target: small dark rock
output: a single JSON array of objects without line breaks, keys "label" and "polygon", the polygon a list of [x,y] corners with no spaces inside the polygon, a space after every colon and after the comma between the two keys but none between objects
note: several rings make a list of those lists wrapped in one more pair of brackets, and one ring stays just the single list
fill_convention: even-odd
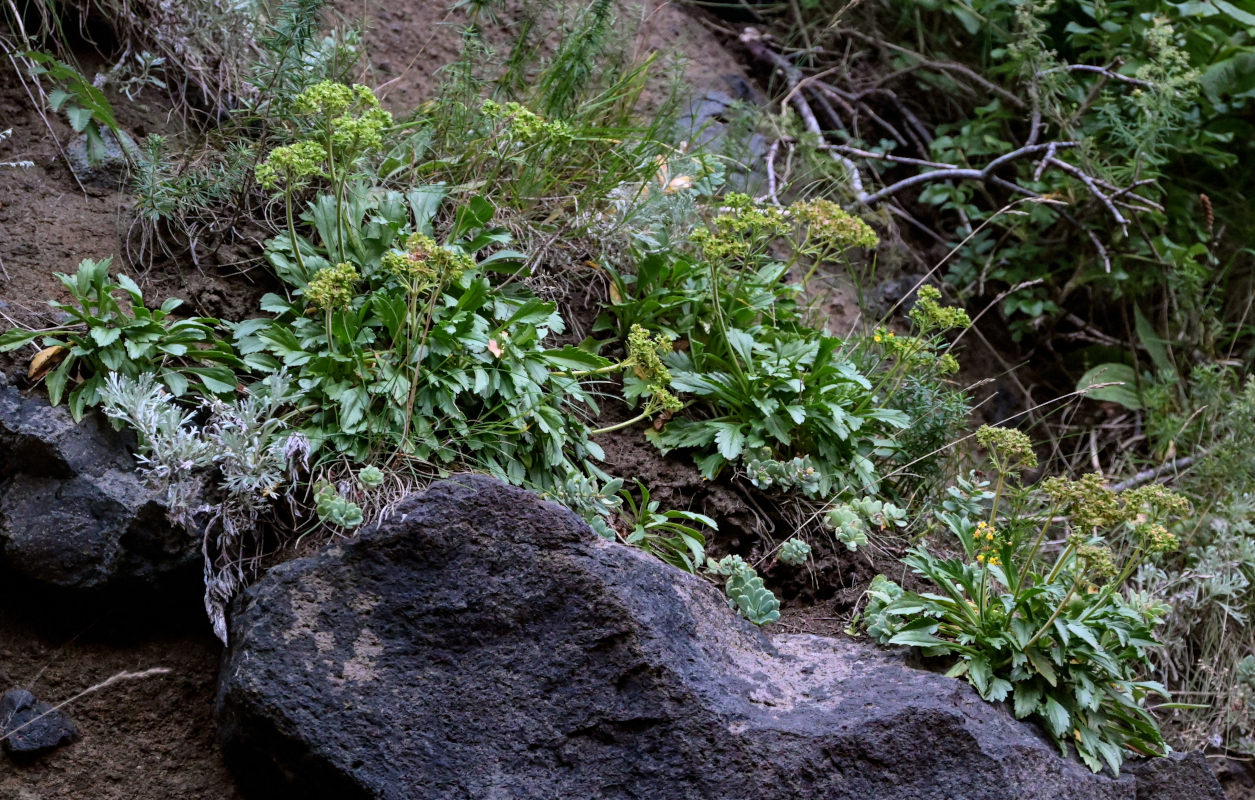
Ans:
[{"label": "small dark rock", "polygon": [[53,710],[52,704],[37,701],[32,693],[24,689],[15,688],[7,691],[0,700],[0,735],[4,736],[3,749],[16,758],[32,758],[77,741],[80,737],[79,731],[69,716],[62,709]]},{"label": "small dark rock", "polygon": [[[737,97],[718,90],[708,91],[690,102],[687,114],[680,121],[680,135],[699,146],[701,150],[728,156],[729,170],[725,178],[730,189],[757,195],[766,189],[767,179],[764,164],[769,148],[769,141],[759,133],[743,130],[733,124],[738,114],[743,116],[745,112],[736,110],[738,103],[745,103],[747,99],[732,78],[726,78]],[[744,79],[735,79],[744,84]]]},{"label": "small dark rock", "polygon": [[123,132],[120,137],[107,129],[101,129],[102,151],[94,153],[90,151],[90,144],[86,134],[79,135],[65,147],[65,155],[69,168],[84,186],[107,190],[119,189],[131,165],[139,159],[140,151],[131,136]]},{"label": "small dark rock", "polygon": [[93,412],[77,425],[64,407],[52,408],[42,398],[24,396],[0,376],[0,563],[9,573],[39,586],[60,589],[95,590],[152,586],[168,575],[194,568],[200,561],[199,542],[185,530],[168,521],[160,495],[142,482],[129,451],[130,438],[112,430],[104,419]]},{"label": "small dark rock", "polygon": [[926,282],[928,276],[921,274],[908,273],[880,283],[872,292],[869,298],[869,309],[878,317],[883,317],[896,308],[896,313],[905,317],[914,306],[917,298],[918,288]]}]

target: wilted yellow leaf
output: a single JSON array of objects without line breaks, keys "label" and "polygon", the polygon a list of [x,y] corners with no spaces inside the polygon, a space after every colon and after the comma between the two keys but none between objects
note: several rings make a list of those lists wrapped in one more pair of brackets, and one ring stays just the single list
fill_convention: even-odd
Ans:
[{"label": "wilted yellow leaf", "polygon": [[64,346],[54,345],[43,349],[32,358],[28,372],[28,378],[35,381],[42,379],[62,362],[68,353],[68,349]]}]

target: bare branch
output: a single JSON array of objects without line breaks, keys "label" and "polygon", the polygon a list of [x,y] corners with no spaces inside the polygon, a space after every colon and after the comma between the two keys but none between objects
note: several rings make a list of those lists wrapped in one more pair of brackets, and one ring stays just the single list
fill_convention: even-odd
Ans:
[{"label": "bare branch", "polygon": [[[825,133],[807,95],[811,94],[825,114],[844,127],[829,99],[843,107],[857,136],[859,115],[867,115],[904,145],[904,136],[860,100],[873,92],[887,95],[901,112],[906,110],[893,93],[877,84],[858,92],[846,92],[819,79],[836,69],[807,78],[797,66],[772,49],[767,39],[757,29],[746,27],[738,38],[754,58],[769,64],[783,77],[789,89],[782,102],[794,106],[806,129],[824,143],[818,145],[848,172],[855,201],[868,207],[888,200],[906,189],[940,181],[972,180],[995,185],[1010,193],[1049,202],[1043,195],[996,174],[999,169],[1018,160],[1039,159],[1032,178],[1039,181],[1047,168],[1055,168],[1079,180],[1093,197],[1103,204],[1123,233],[1127,236],[1129,221],[1119,209],[1162,211],[1162,206],[1134,190],[1153,181],[1139,181],[1122,189],[1058,157],[1059,151],[1079,146],[1077,141],[1037,142],[1042,127],[1040,101],[1035,84],[1030,91],[1032,118],[1028,143],[996,158],[979,169],[875,152],[825,141]],[[932,171],[917,173],[870,193],[864,187],[861,172],[851,156],[924,168]],[[917,58],[922,66],[959,72],[1002,97],[1006,92],[959,65],[928,61],[909,49],[879,41],[867,33],[839,28],[836,32]],[[1106,272],[1111,273],[1110,255],[1097,233],[1060,208],[1059,216],[1086,234],[1102,262]],[[1111,70],[1114,64],[1105,68],[1077,65],[1076,71],[1094,72],[1108,78],[1135,82]],[[912,126],[912,137],[929,133],[913,115],[902,114]],[[1066,69],[1058,67],[1036,73],[1034,78]],[[1024,102],[1012,97],[1015,107],[1024,108]],[[775,168],[769,164],[769,176]]]},{"label": "bare branch", "polygon": [[954,62],[931,60],[908,48],[884,41],[872,35],[851,28],[838,28],[833,33],[846,36],[917,59],[918,67],[912,66],[877,81],[871,88],[876,88],[888,80],[921,68],[926,68],[961,75],[982,88],[1006,101],[1014,108],[1024,108],[1024,102],[1014,94],[988,80],[967,66]]},{"label": "bare branch", "polygon": [[1160,478],[1171,473],[1175,473],[1190,466],[1196,461],[1197,457],[1192,455],[1181,457],[1161,466],[1139,472],[1130,478],[1109,487],[1113,492],[1121,492]]},{"label": "bare branch", "polygon": [[871,159],[938,169],[957,169],[955,165],[887,154],[883,154],[850,146],[837,144],[823,144],[819,149],[835,151],[848,155]]},{"label": "bare branch", "polygon": [[1109,197],[1091,176],[1073,165],[1052,156],[1048,160],[1050,164],[1081,181],[1095,198],[1099,200],[1107,209],[1121,229],[1122,233],[1127,236],[1128,232],[1128,221],[1119,210]]},{"label": "bare branch", "polygon": [[775,171],[775,162],[779,148],[783,140],[778,138],[771,144],[766,160],[766,167],[768,179],[768,193],[758,200],[769,199],[775,206],[780,206],[781,204],[777,195],[778,189],[778,183]]},{"label": "bare branch", "polygon": [[1116,66],[1116,61],[1105,67],[1079,64],[1073,65],[1064,65],[1040,71],[1037,76],[1061,72],[1086,72],[1100,75],[1107,79],[1115,80],[1141,87],[1152,88],[1156,85],[1151,82],[1122,74],[1114,70],[1112,66]]},{"label": "bare branch", "polygon": [[[1022,147],[998,157],[980,169],[951,167],[908,177],[867,196],[861,201],[867,205],[872,205],[884,199],[913,186],[942,180],[965,179],[985,181],[994,179],[993,172],[1000,167],[1013,161],[1029,157],[1052,148],[1076,147],[1077,142],[1053,142],[1053,143],[1033,145]],[[1035,195],[1030,191],[1016,187],[1022,194]]]}]

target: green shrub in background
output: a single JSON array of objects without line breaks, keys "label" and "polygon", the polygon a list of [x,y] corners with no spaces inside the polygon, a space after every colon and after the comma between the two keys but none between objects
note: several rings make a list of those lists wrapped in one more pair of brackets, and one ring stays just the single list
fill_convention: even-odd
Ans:
[{"label": "green shrub in background", "polygon": [[[1103,293],[1141,297],[1156,305],[1165,326],[1212,357],[1236,332],[1214,326],[1235,311],[1214,287],[1241,266],[1243,242],[1226,234],[1250,227],[1248,205],[1233,200],[1250,192],[1249,176],[1232,168],[1249,151],[1252,130],[1244,112],[1255,93],[1255,54],[1247,30],[1255,17],[1230,3],[1162,3],[1145,0],[1064,0],[1020,4],[939,2],[928,5],[930,20],[954,19],[962,29],[937,25],[924,46],[935,57],[954,56],[1029,100],[1030,108],[1014,108],[1000,97],[972,109],[969,118],[939,127],[930,155],[939,161],[964,160],[1007,152],[1024,142],[1015,129],[1030,109],[1041,113],[1040,141],[1079,140],[1073,160],[1092,175],[1120,186],[1138,184],[1133,193],[1148,199],[1121,205],[1128,195],[1103,204],[1074,173],[1042,171],[1029,159],[1018,168],[1024,186],[1041,193],[1053,193],[1080,207],[1069,213],[1046,205],[977,234],[951,269],[950,280],[970,290],[987,291],[986,285],[1014,287],[1046,276],[1045,283],[1013,292],[1003,300],[1002,311],[1023,332],[1040,316],[1077,308],[1095,285]],[[991,212],[974,187],[932,185],[920,199],[964,214],[973,227]],[[1105,254],[1084,240],[1092,234],[1107,248]],[[1098,316],[1097,325],[1111,330],[1111,321]]]},{"label": "green shrub in background", "polygon": [[1247,111],[1255,90],[1255,50],[1248,30],[1255,16],[1238,3],[1137,0],[927,0],[881,0],[854,5],[818,0],[803,11],[797,6],[775,5],[779,38],[806,51],[786,58],[776,40],[750,36],[749,51],[783,77],[791,109],[800,113],[778,121],[786,134],[824,137],[827,151],[816,154],[844,171],[845,198],[893,207],[907,237],[927,229],[930,242],[960,243],[946,278],[968,299],[990,302],[1016,339],[1033,348],[1061,332],[1089,342],[1128,338],[1135,300],[1159,328],[1213,360],[1235,347],[1249,360],[1252,329],[1244,300],[1217,289],[1250,276],[1251,255],[1242,233],[1251,228],[1249,173],[1237,168],[1255,141]]},{"label": "green shrub in background", "polygon": [[1255,685],[1251,666],[1255,664],[1255,545],[1255,462],[1249,446],[1255,434],[1255,378],[1213,365],[1195,366],[1187,379],[1179,382],[1174,373],[1145,385],[1146,425],[1156,451],[1171,459],[1166,467],[1147,471],[1191,498],[1198,513],[1179,530],[1183,547],[1160,564],[1146,565],[1135,576],[1136,589],[1165,597],[1171,606],[1162,626],[1162,645],[1151,654],[1170,687],[1196,706],[1175,711],[1172,723],[1189,746],[1221,748],[1244,756],[1255,756]]}]

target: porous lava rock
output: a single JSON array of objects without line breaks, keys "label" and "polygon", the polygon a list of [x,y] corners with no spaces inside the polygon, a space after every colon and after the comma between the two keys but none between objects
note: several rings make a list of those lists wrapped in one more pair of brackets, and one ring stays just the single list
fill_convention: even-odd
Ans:
[{"label": "porous lava rock", "polygon": [[94,412],[77,425],[64,407],[51,408],[41,396],[23,394],[0,375],[0,562],[9,575],[24,579],[39,587],[93,592],[154,587],[173,572],[190,570],[200,563],[199,542],[186,531],[170,522],[160,498],[136,472],[127,437],[115,431]]},{"label": "porous lava rock", "polygon": [[[966,683],[908,666],[901,655],[854,641],[795,635],[767,636],[730,612],[718,589],[630,548],[600,539],[569,511],[483,476],[456,476],[401,504],[390,521],[358,538],[277,567],[238,598],[231,621],[231,643],[220,676],[217,714],[228,760],[247,796],[403,800],[501,799],[832,800],[994,799],[1133,800],[1141,796],[1135,775],[1095,775],[1077,761],[1062,758],[1036,728],[983,701]],[[1156,796],[1158,800],[1212,797],[1213,786],[1191,772],[1189,792]]]},{"label": "porous lava rock", "polygon": [[67,713],[45,702],[38,701],[30,691],[18,688],[7,690],[0,700],[0,735],[4,736],[3,745],[4,750],[18,760],[30,759],[77,741],[80,735],[77,728]]}]

